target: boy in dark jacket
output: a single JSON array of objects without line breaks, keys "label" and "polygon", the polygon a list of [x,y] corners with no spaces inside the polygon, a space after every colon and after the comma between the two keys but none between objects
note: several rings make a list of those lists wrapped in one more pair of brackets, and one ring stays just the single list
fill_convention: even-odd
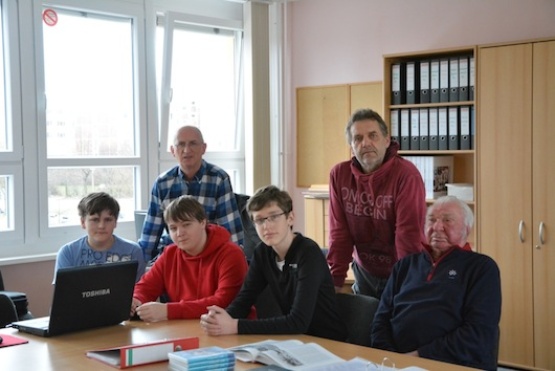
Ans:
[{"label": "boy in dark jacket", "polygon": [[[338,313],[333,282],[324,256],[319,246],[312,240],[292,231],[294,217],[291,196],[274,186],[268,186],[257,191],[249,201],[247,207],[262,243],[256,247],[249,268],[245,282],[238,295],[225,310],[216,306],[207,307],[208,313],[201,316],[201,325],[209,335],[241,334],[308,334],[338,340],[345,340],[347,336],[346,328]],[[270,291],[280,306],[282,315],[263,319],[247,319],[251,308],[266,286],[270,286]]]}]

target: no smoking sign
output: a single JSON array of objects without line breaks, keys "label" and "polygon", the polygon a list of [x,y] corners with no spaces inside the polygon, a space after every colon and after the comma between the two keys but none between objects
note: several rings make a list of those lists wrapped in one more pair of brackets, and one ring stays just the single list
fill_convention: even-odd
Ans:
[{"label": "no smoking sign", "polygon": [[54,26],[56,25],[58,21],[58,17],[56,11],[52,9],[45,9],[42,15],[43,21],[46,25],[50,26]]}]

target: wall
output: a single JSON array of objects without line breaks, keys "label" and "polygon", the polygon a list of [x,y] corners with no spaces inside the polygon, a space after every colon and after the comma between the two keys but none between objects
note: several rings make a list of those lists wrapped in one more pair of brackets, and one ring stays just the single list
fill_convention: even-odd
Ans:
[{"label": "wall", "polygon": [[[285,122],[293,123],[288,129],[286,168],[289,173],[286,187],[293,195],[296,212],[295,229],[304,231],[304,217],[302,189],[296,187],[296,141],[295,88],[301,87],[373,81],[381,81],[383,72],[383,55],[425,50],[438,49],[555,36],[555,1],[551,0],[418,0],[299,0],[287,3],[287,23],[289,58],[288,74],[291,78],[289,96],[291,110],[285,114]],[[341,131],[337,139],[344,137]]]},{"label": "wall", "polygon": [[1,266],[0,269],[2,273],[5,289],[9,291],[17,291],[26,293],[29,304],[29,309],[34,317],[48,315],[53,293],[53,284],[52,286],[54,267],[54,260]]}]

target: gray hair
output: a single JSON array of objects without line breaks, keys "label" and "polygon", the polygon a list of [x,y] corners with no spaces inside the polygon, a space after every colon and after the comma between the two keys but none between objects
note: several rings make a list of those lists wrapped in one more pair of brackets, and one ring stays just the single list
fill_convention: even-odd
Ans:
[{"label": "gray hair", "polygon": [[474,215],[468,204],[461,200],[455,196],[451,195],[446,195],[448,196],[443,196],[433,201],[435,202],[428,208],[427,216],[432,213],[436,206],[440,205],[451,204],[456,204],[460,209],[463,213],[465,226],[470,230],[473,226],[474,220]]}]

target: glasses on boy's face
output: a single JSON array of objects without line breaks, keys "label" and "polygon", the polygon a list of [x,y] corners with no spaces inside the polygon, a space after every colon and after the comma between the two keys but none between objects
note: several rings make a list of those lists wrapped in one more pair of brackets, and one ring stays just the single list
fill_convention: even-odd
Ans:
[{"label": "glasses on boy's face", "polygon": [[277,219],[281,216],[286,214],[286,212],[283,212],[278,214],[267,216],[269,217],[262,218],[258,218],[253,220],[253,221],[256,225],[260,227],[262,226],[267,222],[270,224],[272,224],[277,221]]}]

